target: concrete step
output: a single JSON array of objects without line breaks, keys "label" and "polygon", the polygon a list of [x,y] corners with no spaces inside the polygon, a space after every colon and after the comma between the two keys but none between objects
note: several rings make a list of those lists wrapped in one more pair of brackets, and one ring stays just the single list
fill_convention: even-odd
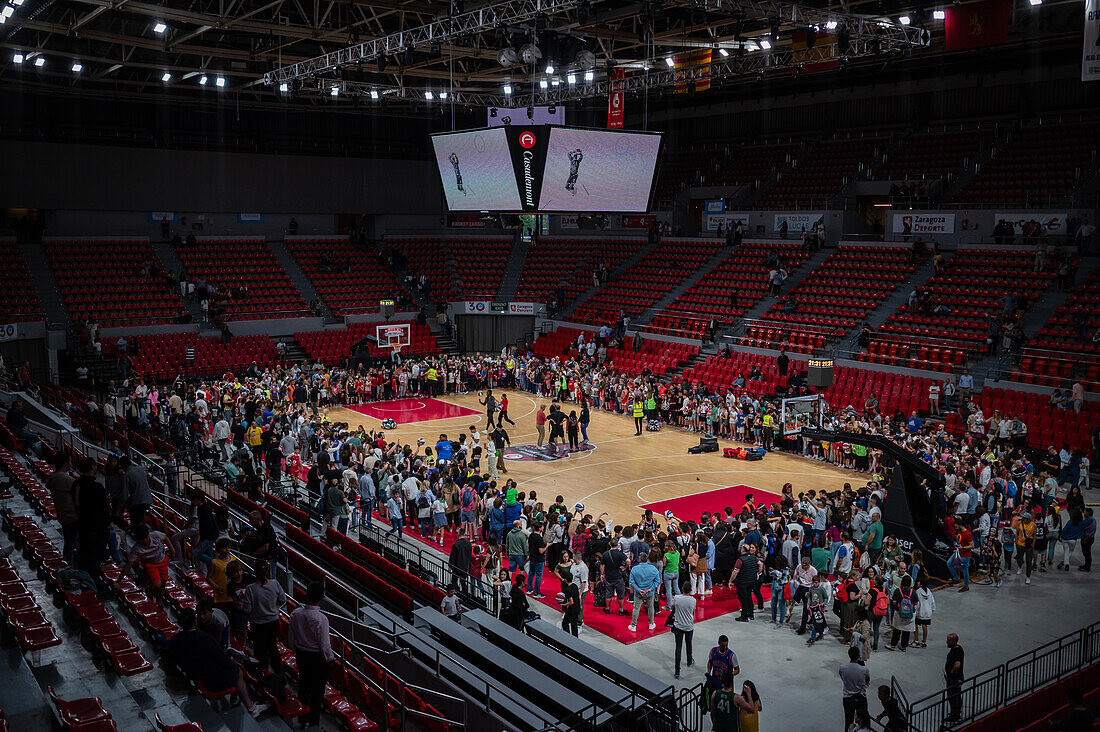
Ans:
[{"label": "concrete step", "polygon": [[715,255],[689,275],[652,306],[645,311],[637,320],[637,324],[649,324],[655,316],[703,278],[735,251],[731,245],[720,249]]},{"label": "concrete step", "polygon": [[497,299],[501,301],[511,301],[514,297],[517,290],[531,242],[521,239],[513,245],[497,295]]},{"label": "concrete step", "polygon": [[333,317],[333,313],[326,302],[322,299],[314,286],[288,249],[283,241],[267,241],[268,246],[282,266],[307,304],[317,300],[320,304],[321,315],[327,319]]},{"label": "concrete step", "polygon": [[[615,281],[623,272],[627,271],[643,257],[660,244],[647,242],[632,256],[625,261],[617,268],[611,272],[609,283]],[[598,292],[600,288],[595,286],[589,288],[578,297],[575,301],[568,305],[559,313],[555,317],[562,320],[568,320],[570,315],[584,302]]]},{"label": "concrete step", "polygon": [[[172,244],[166,241],[155,241],[151,243],[162,269],[175,273],[178,279],[186,269]],[[193,322],[203,324],[201,307],[198,300],[188,303],[186,298],[180,297],[180,306],[190,314]]]}]

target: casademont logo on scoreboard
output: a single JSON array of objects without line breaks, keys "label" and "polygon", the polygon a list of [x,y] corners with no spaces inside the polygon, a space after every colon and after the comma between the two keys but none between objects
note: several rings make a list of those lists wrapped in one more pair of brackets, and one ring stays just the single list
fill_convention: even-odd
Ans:
[{"label": "casademont logo on scoreboard", "polygon": [[536,142],[536,137],[532,131],[525,131],[520,135],[519,140],[520,146],[525,149],[529,149],[533,148]]}]

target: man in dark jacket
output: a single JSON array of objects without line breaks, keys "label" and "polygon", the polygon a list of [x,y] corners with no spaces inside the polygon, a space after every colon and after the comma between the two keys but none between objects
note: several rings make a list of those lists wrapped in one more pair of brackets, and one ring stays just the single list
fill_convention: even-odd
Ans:
[{"label": "man in dark jacket", "polygon": [[464,535],[460,535],[451,548],[448,563],[454,575],[454,580],[463,592],[467,592],[467,581],[472,553],[472,545]]},{"label": "man in dark jacket", "polygon": [[95,479],[96,465],[94,458],[86,457],[80,460],[78,467],[80,475],[73,484],[73,492],[76,497],[76,508],[79,542],[79,551],[77,557],[78,567],[93,577],[98,577],[100,564],[107,557],[110,525],[112,518],[112,508],[105,486]]}]

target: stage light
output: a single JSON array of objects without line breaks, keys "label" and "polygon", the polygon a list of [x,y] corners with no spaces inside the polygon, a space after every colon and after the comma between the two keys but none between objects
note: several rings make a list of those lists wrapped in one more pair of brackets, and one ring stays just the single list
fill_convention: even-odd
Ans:
[{"label": "stage light", "polygon": [[222,88],[226,85],[226,80],[223,76],[218,76],[215,80],[215,84],[218,88]]},{"label": "stage light", "polygon": [[574,73],[570,73],[566,75],[566,80],[569,85],[574,85],[576,82],[576,77]]},{"label": "stage light", "polygon": [[153,31],[158,34],[163,34],[167,29],[167,25],[163,22],[158,21],[153,27]]},{"label": "stage light", "polygon": [[548,88],[548,82],[544,79],[540,80],[539,84],[540,88],[544,90]]},{"label": "stage light", "polygon": [[519,58],[517,53],[512,47],[505,47],[499,52],[497,60],[502,67],[507,67],[515,65]]},{"label": "stage light", "polygon": [[448,92],[444,91],[439,93],[439,96],[441,100],[446,100],[448,97]]},{"label": "stage light", "polygon": [[162,77],[162,82],[166,83],[170,81],[172,77],[171,73],[169,72],[165,72]]},{"label": "stage light", "polygon": [[202,75],[198,81],[199,85],[201,85],[205,86],[208,82],[208,78],[206,75]]},{"label": "stage light", "polygon": [[83,66],[79,61],[75,61],[72,66],[71,69],[73,73],[81,73]]},{"label": "stage light", "polygon": [[933,10],[933,18],[936,20],[944,20],[946,16],[945,10],[939,9],[941,10]]},{"label": "stage light", "polygon": [[378,100],[380,95],[377,89],[372,89],[370,92],[370,96],[372,100]]},{"label": "stage light", "polygon": [[904,26],[910,25],[911,21],[910,17],[908,15],[904,15],[899,17],[899,23]]},{"label": "stage light", "polygon": [[829,19],[826,23],[824,27],[828,30],[835,30],[838,25],[838,21]]},{"label": "stage light", "polygon": [[433,100],[434,96],[432,91],[428,90],[426,90],[424,94],[426,100],[430,101]]},{"label": "stage light", "polygon": [[560,84],[560,80],[556,77],[551,80],[551,85],[555,87],[559,86]]},{"label": "stage light", "polygon": [[14,6],[18,7],[23,5],[25,0],[11,0],[11,2]]},{"label": "stage light", "polygon": [[527,43],[520,48],[520,57],[525,65],[533,65],[537,60],[542,58],[543,55],[538,46],[532,43]]},{"label": "stage light", "polygon": [[1029,0],[1031,6],[1038,6],[1042,4],[1043,0]]},{"label": "stage light", "polygon": [[667,66],[670,68],[674,67],[675,63],[675,62],[672,56],[667,56],[664,60]]},{"label": "stage light", "polygon": [[729,56],[729,52],[724,48],[719,48],[718,51],[720,55],[724,58],[728,57]]},{"label": "stage light", "polygon": [[13,55],[13,60],[12,58],[14,64],[22,64],[24,61],[24,53],[16,51]]},{"label": "stage light", "polygon": [[7,20],[7,18],[1,14],[0,15],[0,25],[6,24]]},{"label": "stage light", "polygon": [[554,73],[554,67],[552,63],[548,63],[545,69],[545,73],[548,75],[553,75]]},{"label": "stage light", "polygon": [[37,68],[41,68],[45,66],[46,61],[45,57],[39,56],[35,59],[34,64]]},{"label": "stage light", "polygon": [[279,85],[279,91],[283,93],[287,93],[289,91],[289,87],[287,83],[285,82],[284,82]]},{"label": "stage light", "polygon": [[5,20],[11,17],[14,13],[14,7],[7,5],[0,12],[0,16],[2,16]]},{"label": "stage light", "polygon": [[594,71],[590,70],[585,72],[584,79],[587,82],[592,82],[594,79]]},{"label": "stage light", "polygon": [[758,43],[762,51],[763,50],[767,50],[771,49],[772,45],[770,41],[765,38],[759,38]]},{"label": "stage light", "polygon": [[511,95],[512,93],[512,86],[509,84],[505,84],[503,87],[503,91],[505,95]]},{"label": "stage light", "polygon": [[330,88],[330,96],[335,97],[339,96],[340,89],[338,85],[332,85]]}]

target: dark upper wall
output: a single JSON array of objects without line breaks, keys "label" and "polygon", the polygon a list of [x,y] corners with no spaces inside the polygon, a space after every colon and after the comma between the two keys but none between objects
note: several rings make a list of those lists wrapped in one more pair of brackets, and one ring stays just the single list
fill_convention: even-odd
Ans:
[{"label": "dark upper wall", "polygon": [[0,179],[0,206],[15,208],[124,211],[293,212],[302,213],[402,213],[439,214],[442,201],[437,173],[431,160],[370,159],[250,154],[27,142],[0,140],[0,156],[5,170]]}]

